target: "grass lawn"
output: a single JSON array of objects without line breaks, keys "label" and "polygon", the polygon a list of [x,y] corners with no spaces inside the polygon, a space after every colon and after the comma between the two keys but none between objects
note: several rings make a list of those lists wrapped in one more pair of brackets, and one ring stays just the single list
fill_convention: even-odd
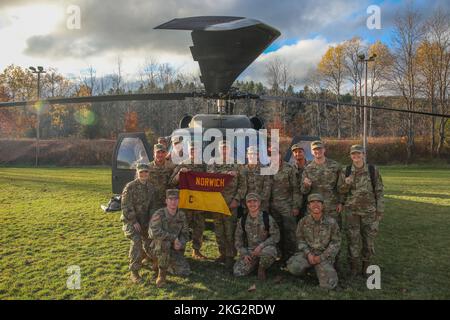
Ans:
[{"label": "grass lawn", "polygon": [[[296,278],[283,271],[274,269],[270,271],[268,282],[259,285],[255,276],[243,279],[235,279],[223,267],[210,261],[200,262],[189,259],[193,272],[188,279],[169,276],[169,285],[163,289],[157,289],[152,278],[154,272],[145,269],[143,273],[145,285],[133,285],[129,280],[127,253],[130,245],[122,233],[118,213],[103,214],[99,205],[108,201],[111,193],[109,168],[0,168],[0,299],[446,299],[450,299],[450,169],[444,167],[440,169],[396,166],[382,168],[385,186],[386,212],[376,244],[376,257],[373,262],[381,267],[381,290],[368,290],[362,278],[352,281],[346,277],[342,277],[340,291],[326,292],[317,288],[317,280],[312,276]],[[81,272],[81,290],[67,290],[68,266],[79,265]],[[211,224],[209,222],[203,251],[213,259],[218,256]],[[278,274],[283,275],[282,283],[275,284],[272,279]],[[345,272],[348,268],[343,249],[341,262]],[[258,290],[252,292],[246,291],[255,282]]]}]

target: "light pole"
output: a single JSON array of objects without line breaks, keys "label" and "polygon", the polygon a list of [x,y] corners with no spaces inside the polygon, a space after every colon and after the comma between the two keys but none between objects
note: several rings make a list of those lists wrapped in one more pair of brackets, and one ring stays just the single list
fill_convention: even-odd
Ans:
[{"label": "light pole", "polygon": [[[370,61],[374,61],[376,57],[375,53],[370,56],[370,57],[366,58],[364,53],[362,53],[358,55],[359,60],[365,67],[365,86],[364,105],[366,106],[367,104],[367,89],[368,69],[368,62]],[[367,107],[365,107],[364,106],[363,117],[363,146],[365,154],[367,160]]]},{"label": "light pole", "polygon": [[40,104],[39,106],[41,96],[40,77],[41,73],[46,73],[41,65],[36,68],[31,66],[29,68],[32,72],[37,74],[37,96],[38,104],[36,109],[37,113],[36,137],[36,151],[35,155],[36,155],[35,160],[35,164],[36,168],[38,166],[39,154],[40,132]]}]

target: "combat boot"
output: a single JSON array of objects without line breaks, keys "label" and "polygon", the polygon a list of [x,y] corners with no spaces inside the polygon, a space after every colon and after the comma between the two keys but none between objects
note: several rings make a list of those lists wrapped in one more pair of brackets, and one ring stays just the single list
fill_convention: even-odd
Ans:
[{"label": "combat boot", "polygon": [[226,257],[225,260],[225,266],[228,270],[229,269],[233,268],[234,264],[234,262],[235,262],[233,257]]},{"label": "combat boot", "polygon": [[219,257],[214,260],[215,262],[220,263],[224,263],[226,261],[226,257],[224,255],[220,255]]},{"label": "combat boot", "polygon": [[165,286],[166,282],[166,278],[167,270],[165,269],[159,268],[159,273],[156,282],[156,286],[159,288],[161,288]]},{"label": "combat boot", "polygon": [[259,265],[258,270],[258,279],[261,281],[266,281],[266,270],[263,266]]},{"label": "combat boot", "polygon": [[158,272],[158,262],[157,258],[153,258],[152,261],[152,271],[156,273]]},{"label": "combat boot", "polygon": [[207,257],[203,255],[200,251],[201,250],[193,249],[192,253],[192,257],[195,259],[202,260],[206,260],[207,258]]},{"label": "combat boot", "polygon": [[339,264],[339,258],[340,257],[336,256],[333,266],[337,274],[340,274],[341,272]]},{"label": "combat boot", "polygon": [[358,270],[359,263],[359,259],[352,258],[351,261],[351,276],[354,277],[355,277],[361,273],[361,270]]},{"label": "combat boot", "polygon": [[138,271],[136,270],[132,270],[130,276],[131,281],[136,284],[142,283],[142,277],[140,276]]},{"label": "combat boot", "polygon": [[369,260],[363,260],[362,263],[362,271],[361,273],[363,277],[366,277],[367,275],[366,270],[367,272],[367,268],[371,265],[370,264]]}]

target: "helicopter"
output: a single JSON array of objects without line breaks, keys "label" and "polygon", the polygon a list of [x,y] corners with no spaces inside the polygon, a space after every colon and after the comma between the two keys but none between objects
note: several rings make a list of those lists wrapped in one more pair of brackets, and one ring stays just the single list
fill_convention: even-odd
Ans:
[{"label": "helicopter", "polygon": [[[192,134],[201,122],[202,130],[214,127],[224,133],[226,129],[252,129],[258,131],[265,129],[264,120],[258,116],[237,115],[233,113],[234,101],[242,99],[269,101],[289,101],[301,103],[316,103],[331,107],[339,105],[356,108],[373,108],[391,111],[443,117],[450,117],[449,115],[426,112],[405,110],[381,106],[375,106],[324,100],[315,100],[297,97],[286,97],[262,95],[257,95],[239,91],[232,87],[233,83],[243,71],[282,34],[279,30],[258,20],[243,17],[221,16],[198,16],[193,17],[173,19],[154,28],[161,30],[181,30],[190,31],[193,44],[190,48],[193,59],[198,62],[201,74],[200,79],[204,87],[203,92],[150,93],[61,98],[53,98],[42,101],[23,101],[1,102],[0,107],[21,107],[34,104],[38,102],[49,104],[93,103],[121,101],[164,100],[183,100],[189,98],[201,98],[215,101],[217,108],[215,113],[191,115],[185,115],[179,122],[179,126],[170,136],[175,136],[178,129],[186,130]],[[119,133],[114,149],[112,159],[112,190],[114,194],[120,194],[125,184],[134,179],[135,172],[133,164],[139,161],[152,161],[153,153],[144,133]],[[295,136],[290,144],[299,143],[305,145],[306,156],[309,161],[312,157],[309,150],[309,142],[320,137],[304,136]],[[289,149],[284,158],[287,162],[293,159]],[[185,151],[189,142],[187,138],[183,143]]]}]

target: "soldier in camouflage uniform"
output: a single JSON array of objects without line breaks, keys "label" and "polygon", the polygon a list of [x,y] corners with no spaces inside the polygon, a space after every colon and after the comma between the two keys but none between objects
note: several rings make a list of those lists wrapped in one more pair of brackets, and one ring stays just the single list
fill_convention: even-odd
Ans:
[{"label": "soldier in camouflage uniform", "polygon": [[248,275],[258,267],[258,277],[261,281],[266,279],[266,271],[273,263],[277,257],[277,249],[276,245],[280,239],[280,234],[278,226],[274,219],[268,214],[269,230],[266,230],[266,226],[264,220],[263,213],[261,209],[261,199],[259,195],[255,193],[248,193],[246,197],[246,205],[249,212],[245,215],[245,234],[242,225],[242,220],[244,217],[241,217],[238,222],[235,235],[235,246],[239,253],[239,260],[235,263],[233,273],[236,276],[244,276]]},{"label": "soldier in camouflage uniform", "polygon": [[180,162],[183,158],[183,137],[181,136],[174,136],[171,138],[172,148],[171,153],[166,154],[166,159],[177,165],[181,163]]},{"label": "soldier in camouflage uniform", "polygon": [[302,177],[301,190],[304,197],[311,193],[318,193],[322,195],[324,199],[324,213],[334,218],[341,227],[341,218],[340,214],[343,209],[343,200],[341,196],[338,192],[338,185],[341,172],[341,165],[335,161],[325,157],[325,147],[322,141],[315,141],[311,143],[311,147],[314,158],[314,160],[306,166],[303,172]]},{"label": "soldier in camouflage uniform", "polygon": [[126,237],[131,240],[131,244],[129,254],[130,263],[129,268],[131,272],[131,280],[135,283],[140,283],[142,279],[138,272],[142,266],[142,259],[148,255],[148,247],[150,243],[147,232],[152,208],[154,201],[154,187],[149,181],[149,168],[147,164],[138,164],[137,169],[137,178],[126,185],[122,193],[121,203],[122,211],[121,220],[123,223],[123,230]]},{"label": "soldier in camouflage uniform", "polygon": [[312,194],[308,196],[308,206],[311,213],[300,220],[296,231],[298,246],[298,252],[287,261],[287,269],[294,275],[302,275],[309,267],[314,267],[318,278],[320,287],[327,289],[334,289],[338,283],[338,276],[333,264],[340,248],[341,240],[339,227],[335,219],[329,216],[323,214],[323,206],[324,198],[319,194]]},{"label": "soldier in camouflage uniform", "polygon": [[168,142],[166,138],[164,137],[158,137],[157,142],[158,144],[162,144],[166,149],[167,151],[168,147]]},{"label": "soldier in camouflage uniform", "polygon": [[293,167],[282,159],[279,149],[273,149],[271,152],[272,161],[280,161],[280,166],[278,171],[273,177],[273,183],[271,193],[270,211],[280,227],[281,231],[281,239],[280,243],[281,251],[281,260],[284,264],[289,257],[295,253],[296,249],[296,238],[295,233],[297,225],[297,217],[299,214],[302,201],[301,195],[299,191],[297,179]]},{"label": "soldier in camouflage uniform", "polygon": [[269,211],[269,201],[271,193],[272,183],[273,183],[272,176],[268,175],[260,175],[261,166],[258,159],[258,152],[256,147],[250,146],[247,151],[248,164],[241,167],[240,174],[242,178],[240,183],[238,187],[240,189],[238,190],[241,199],[245,199],[246,195],[250,193],[256,193],[261,196],[261,211]]},{"label": "soldier in camouflage uniform", "polygon": [[360,145],[353,145],[350,151],[352,163],[349,177],[346,177],[346,172],[341,172],[340,192],[347,197],[345,203],[347,237],[349,246],[349,255],[351,259],[351,272],[353,276],[361,273],[359,266],[362,257],[362,273],[364,275],[368,266],[370,265],[370,260],[374,253],[374,241],[378,231],[378,227],[384,211],[383,184],[381,176],[377,167],[372,166],[374,181],[372,181],[369,167],[372,165],[365,164],[365,157],[364,148]]},{"label": "soldier in camouflage uniform", "polygon": [[149,165],[149,179],[152,184],[155,188],[156,196],[156,202],[154,206],[155,210],[166,206],[165,200],[166,198],[165,192],[169,187],[170,182],[170,178],[175,167],[170,161],[166,160],[167,152],[166,148],[161,144],[154,144],[154,159]]},{"label": "soldier in camouflage uniform", "polygon": [[[237,209],[241,200],[240,196],[238,192],[238,187],[241,182],[242,178],[239,172],[239,167],[236,163],[228,164],[226,162],[226,157],[232,157],[230,153],[232,150],[226,141],[221,141],[219,144],[219,159],[211,159],[207,167],[207,172],[215,173],[229,174],[235,176],[232,180],[224,189],[221,193],[229,207],[232,216],[227,216],[221,213],[216,213],[214,221],[216,239],[218,246],[220,256],[216,260],[216,262],[225,263],[228,269],[233,267],[236,254],[236,250],[234,244],[234,238],[237,216]],[[215,163],[221,160],[223,164]]]},{"label": "soldier in camouflage uniform", "polygon": [[186,216],[184,212],[178,209],[179,193],[178,189],[168,189],[166,192],[167,197],[166,202],[167,206],[156,211],[150,220],[149,233],[151,241],[150,250],[152,255],[156,257],[159,270],[158,276],[156,282],[157,287],[162,287],[165,285],[167,272],[180,276],[188,276],[190,273],[190,268],[188,263],[184,256],[185,245],[189,238],[189,231]]},{"label": "soldier in camouflage uniform", "polygon": [[[205,211],[183,209],[186,213],[188,221],[189,226],[192,232],[192,245],[193,249],[192,253],[192,257],[196,259],[207,259],[200,251],[202,246],[203,240],[203,235],[205,228]],[[198,150],[196,150],[194,142],[191,142],[189,148],[190,154],[190,158],[185,160],[179,165],[175,169],[172,175],[171,181],[171,185],[178,186],[179,180],[179,173],[182,172],[194,171],[195,172],[206,172],[206,166],[204,163],[196,164],[194,163],[195,155]],[[201,155],[199,158],[201,159]]]},{"label": "soldier in camouflage uniform", "polygon": [[[292,144],[291,149],[295,162],[292,166],[293,166],[296,176],[298,184],[298,188],[301,195],[302,194],[301,190],[301,186],[302,176],[304,169],[309,163],[310,162],[306,160],[305,156],[305,152],[301,144]],[[300,213],[299,217],[305,216],[307,213],[307,203],[306,198],[308,197],[302,197],[302,201],[300,209]]]}]

